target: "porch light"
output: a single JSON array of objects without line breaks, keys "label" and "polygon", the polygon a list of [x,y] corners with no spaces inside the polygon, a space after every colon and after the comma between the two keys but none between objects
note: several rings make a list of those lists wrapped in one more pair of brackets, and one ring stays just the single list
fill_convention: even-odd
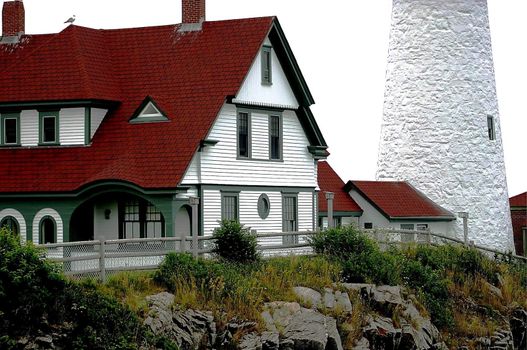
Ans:
[{"label": "porch light", "polygon": [[105,219],[108,220],[110,219],[111,210],[109,209],[105,209],[104,214]]}]

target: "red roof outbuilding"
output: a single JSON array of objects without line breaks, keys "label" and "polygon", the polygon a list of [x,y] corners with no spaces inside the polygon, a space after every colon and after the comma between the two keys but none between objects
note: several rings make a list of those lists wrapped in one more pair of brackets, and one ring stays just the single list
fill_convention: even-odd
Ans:
[{"label": "red roof outbuilding", "polygon": [[418,218],[422,219],[427,218],[437,220],[455,220],[455,216],[450,212],[432,201],[422,193],[406,182],[398,181],[390,182],[386,181],[349,181],[346,185],[347,190],[354,190],[369,202],[386,217],[389,219],[414,218]]}]

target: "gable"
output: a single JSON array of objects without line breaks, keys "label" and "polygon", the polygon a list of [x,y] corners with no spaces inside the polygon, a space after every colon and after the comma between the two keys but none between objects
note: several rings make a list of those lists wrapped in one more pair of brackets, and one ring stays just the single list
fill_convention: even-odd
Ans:
[{"label": "gable", "polygon": [[[297,109],[299,104],[291,87],[288,80],[281,63],[268,37],[266,38],[247,75],[238,93],[233,101],[235,103],[251,105],[273,107],[291,109]],[[262,57],[265,50],[269,50],[271,57],[271,70],[272,84],[266,84],[262,82],[262,71],[264,63]]]}]

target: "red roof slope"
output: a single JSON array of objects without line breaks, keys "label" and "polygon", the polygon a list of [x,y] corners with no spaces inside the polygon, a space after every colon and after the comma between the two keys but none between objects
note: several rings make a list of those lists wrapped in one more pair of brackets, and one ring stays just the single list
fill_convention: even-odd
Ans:
[{"label": "red roof slope", "polygon": [[318,161],[318,182],[321,192],[318,197],[318,202],[319,212],[327,212],[327,201],[325,198],[324,192],[334,192],[334,197],[333,210],[340,212],[362,212],[362,210],[359,206],[344,189],[345,184],[328,163],[324,161]]},{"label": "red roof slope", "polygon": [[[12,148],[0,149],[0,163],[5,165],[0,173],[0,193],[73,191],[91,182],[103,180],[120,180],[134,183],[144,188],[173,188],[178,185],[199,143],[206,135],[227,97],[236,95],[274,21],[273,17],[225,21],[204,22],[202,31],[178,33],[179,25],[111,30],[96,30],[71,25],[58,34],[27,36],[14,48],[0,47],[0,104],[11,102],[94,100],[115,101],[116,107],[99,127],[90,147],[64,147]],[[169,122],[131,124],[127,121],[147,96],[151,96],[169,118]]]},{"label": "red roof slope", "polygon": [[456,219],[452,213],[438,205],[431,200],[422,193],[406,182],[359,181],[350,181],[346,186],[347,189],[354,189],[385,215],[389,218],[441,218],[451,220]]},{"label": "red roof slope", "polygon": [[511,208],[512,207],[527,207],[527,192],[526,192],[519,194],[510,198],[509,200]]}]

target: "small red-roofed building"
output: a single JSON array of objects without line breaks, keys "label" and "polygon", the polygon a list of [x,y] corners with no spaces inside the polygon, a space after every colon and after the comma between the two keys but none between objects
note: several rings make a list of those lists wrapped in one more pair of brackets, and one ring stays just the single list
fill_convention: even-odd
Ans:
[{"label": "small red-roofed building", "polygon": [[511,215],[515,246],[517,255],[527,256],[527,191],[510,198],[509,203],[510,203]]},{"label": "small red-roofed building", "polygon": [[210,235],[222,219],[234,219],[259,232],[301,231],[314,230],[316,226],[316,161],[327,157],[327,146],[310,109],[314,101],[277,18],[269,17],[214,21],[205,21],[205,1],[182,0],[183,24],[107,30],[70,25],[59,33],[34,35],[25,34],[23,1],[4,1],[0,48],[0,226],[8,226],[25,240],[37,243],[175,236],[187,236],[191,234]]},{"label": "small red-roofed building", "polygon": [[362,208],[358,205],[344,188],[345,184],[327,161],[318,161],[318,182],[320,190],[318,194],[318,211],[319,215],[318,228],[323,229],[328,228],[328,201],[326,200],[325,193],[330,192],[334,194],[333,203],[333,218],[335,227],[353,224],[359,225],[359,218],[363,212]]},{"label": "small red-roofed building", "polygon": [[401,181],[349,181],[344,188],[363,210],[363,214],[359,219],[359,226],[366,229],[379,228],[385,228],[409,230],[429,230],[433,232],[447,234],[451,232],[451,224],[456,218],[454,214],[435,203],[407,182]]}]

